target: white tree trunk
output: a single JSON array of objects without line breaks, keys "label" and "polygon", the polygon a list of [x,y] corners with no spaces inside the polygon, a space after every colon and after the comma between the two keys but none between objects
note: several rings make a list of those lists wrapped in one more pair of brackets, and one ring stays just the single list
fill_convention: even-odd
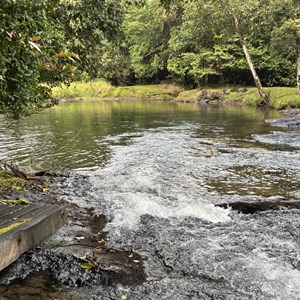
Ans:
[{"label": "white tree trunk", "polygon": [[297,46],[297,88],[299,95],[300,93],[300,44],[298,45]]},{"label": "white tree trunk", "polygon": [[269,98],[266,93],[265,93],[260,80],[258,76],[251,58],[250,54],[248,50],[241,31],[238,19],[235,14],[233,16],[235,23],[236,30],[239,36],[240,42],[247,61],[249,67],[253,77],[254,81],[259,93],[260,97],[262,101],[260,104],[262,106],[269,106]]}]

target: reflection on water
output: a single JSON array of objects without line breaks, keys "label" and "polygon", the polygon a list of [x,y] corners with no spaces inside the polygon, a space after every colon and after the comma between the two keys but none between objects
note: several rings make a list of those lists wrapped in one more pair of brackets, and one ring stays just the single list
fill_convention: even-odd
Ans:
[{"label": "reflection on water", "polygon": [[0,126],[0,158],[6,158],[18,160],[24,165],[42,169],[77,168],[97,166],[105,164],[111,156],[110,141],[105,138],[122,134],[122,138],[117,141],[121,144],[129,142],[133,133],[139,133],[145,129],[173,126],[187,122],[196,124],[201,123],[201,127],[194,132],[198,136],[204,136],[212,138],[240,141],[249,139],[253,133],[269,133],[269,126],[263,122],[266,117],[276,117],[276,112],[264,113],[255,109],[224,106],[201,106],[197,104],[191,104],[164,102],[127,102],[105,101],[91,101],[87,102],[79,102],[63,103],[56,107],[17,122],[6,122],[2,119]]},{"label": "reflection on water", "polygon": [[235,166],[224,171],[219,177],[215,177],[208,180],[207,185],[211,186],[212,190],[216,190],[221,194],[255,195],[260,195],[266,197],[278,196],[292,198],[294,192],[300,190],[300,183],[297,171],[290,171],[288,175],[285,170],[277,169],[276,166],[266,169],[259,167],[249,166],[245,166]]},{"label": "reflection on water", "polygon": [[10,286],[4,287],[0,287],[0,299],[13,300],[17,299],[20,300],[28,300],[33,299],[46,300],[51,299],[64,300],[69,293],[68,288],[61,286],[60,287],[52,280],[50,275],[45,271],[30,276],[21,282],[16,282]]}]

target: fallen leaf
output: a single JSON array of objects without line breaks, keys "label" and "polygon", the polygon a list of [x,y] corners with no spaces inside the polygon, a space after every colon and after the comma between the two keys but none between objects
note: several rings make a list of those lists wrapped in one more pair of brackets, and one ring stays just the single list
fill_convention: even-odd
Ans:
[{"label": "fallen leaf", "polygon": [[83,269],[91,269],[93,267],[91,263],[83,263],[79,266]]}]

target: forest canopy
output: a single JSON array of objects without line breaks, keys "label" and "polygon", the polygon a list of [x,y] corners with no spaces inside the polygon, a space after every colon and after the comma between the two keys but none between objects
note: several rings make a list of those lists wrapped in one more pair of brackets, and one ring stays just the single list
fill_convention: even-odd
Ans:
[{"label": "forest canopy", "polygon": [[2,0],[0,9],[0,111],[9,114],[15,118],[46,106],[52,105],[51,92],[51,86],[69,82],[79,75],[86,73],[92,74],[94,63],[90,60],[95,52],[93,48],[103,40],[117,39],[124,16],[124,11],[118,1],[102,0]]},{"label": "forest canopy", "polygon": [[263,86],[297,86],[300,92],[300,6],[298,0],[250,0],[246,2],[239,0],[222,0],[218,1],[206,0],[140,0],[134,1],[96,0],[3,0],[0,10],[0,110],[11,114],[16,117],[36,109],[51,105],[51,86],[69,82],[76,79],[104,78],[115,85],[130,85],[138,83],[156,83],[166,79],[191,87],[210,85],[255,85],[255,78],[245,55],[245,47]]}]

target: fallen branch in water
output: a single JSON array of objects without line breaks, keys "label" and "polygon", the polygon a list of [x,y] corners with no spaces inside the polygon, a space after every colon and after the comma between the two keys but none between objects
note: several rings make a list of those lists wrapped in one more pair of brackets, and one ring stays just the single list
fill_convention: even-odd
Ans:
[{"label": "fallen branch in water", "polygon": [[0,160],[0,170],[4,171],[5,172],[9,175],[20,178],[25,180],[29,180],[29,179],[28,175],[24,172],[20,170],[18,166],[12,162],[4,161],[5,160]]}]

